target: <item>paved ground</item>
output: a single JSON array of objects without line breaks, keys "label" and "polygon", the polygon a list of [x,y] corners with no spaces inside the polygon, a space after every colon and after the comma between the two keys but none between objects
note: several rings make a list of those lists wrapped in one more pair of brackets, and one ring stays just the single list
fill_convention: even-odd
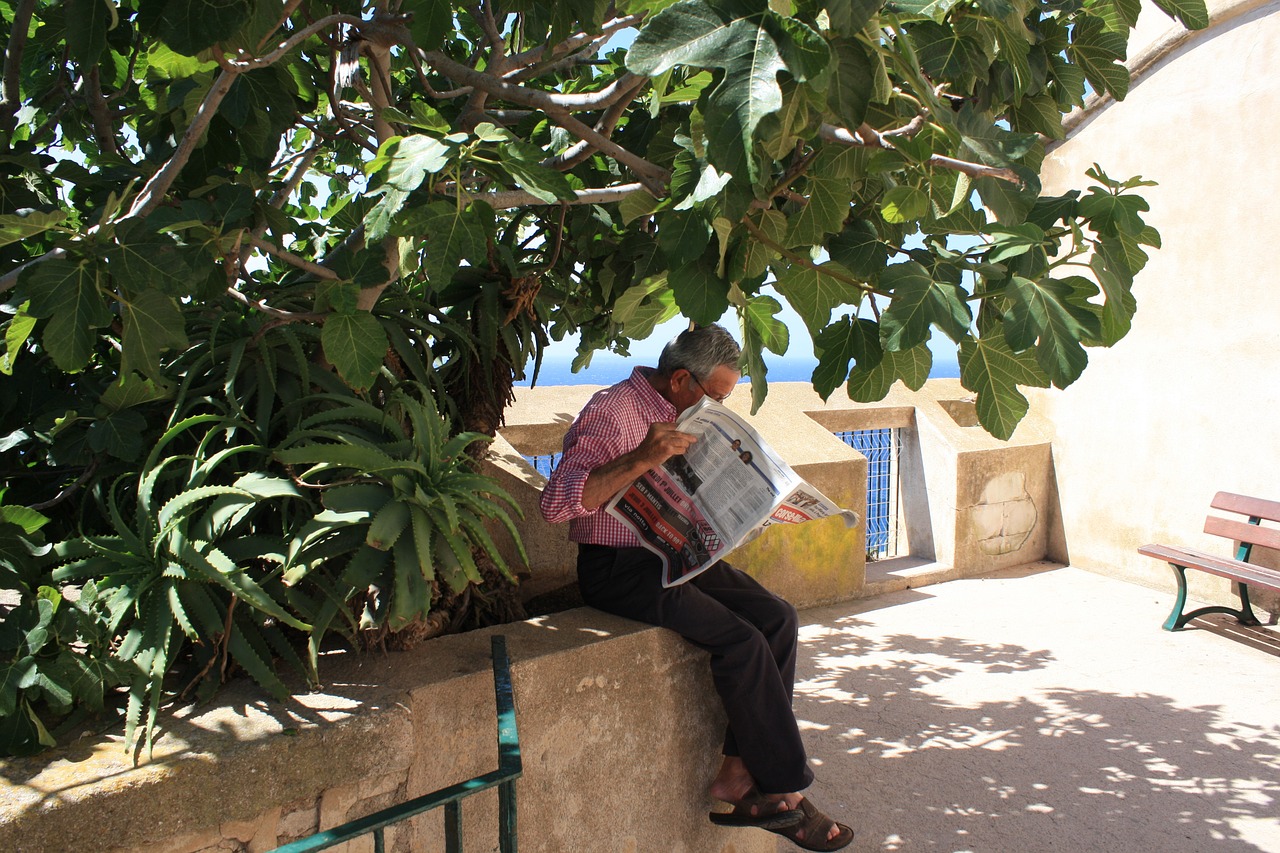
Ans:
[{"label": "paved ground", "polygon": [[985,578],[955,581],[805,612],[796,707],[819,778],[809,793],[828,811],[848,818],[857,831],[853,851],[972,851],[976,853],[1280,851],[1280,628],[1243,629],[1228,618],[1213,616],[1178,634],[1160,630],[1173,596],[1075,569],[1041,565]]}]

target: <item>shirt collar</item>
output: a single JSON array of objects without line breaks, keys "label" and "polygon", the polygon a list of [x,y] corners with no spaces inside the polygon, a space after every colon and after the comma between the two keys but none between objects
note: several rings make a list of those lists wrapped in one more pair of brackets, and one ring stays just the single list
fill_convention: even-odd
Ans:
[{"label": "shirt collar", "polygon": [[645,402],[660,411],[665,412],[670,420],[674,421],[678,414],[674,405],[660,394],[649,381],[651,376],[656,372],[656,368],[639,366],[634,368],[628,381]]}]

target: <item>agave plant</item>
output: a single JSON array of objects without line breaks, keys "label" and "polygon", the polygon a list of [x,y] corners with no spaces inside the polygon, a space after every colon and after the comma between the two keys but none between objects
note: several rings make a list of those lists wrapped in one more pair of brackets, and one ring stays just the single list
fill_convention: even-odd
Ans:
[{"label": "agave plant", "polygon": [[[353,639],[359,631],[396,632],[429,618],[443,588],[457,593],[483,580],[472,549],[488,556],[508,579],[515,579],[488,530],[490,520],[504,528],[516,544],[521,559],[528,560],[510,513],[520,514],[518,505],[490,478],[476,472],[466,448],[490,437],[469,431],[450,436],[450,424],[435,407],[429,394],[417,383],[404,383],[387,396],[383,406],[338,395],[316,395],[325,408],[302,419],[298,428],[274,456],[295,471],[297,482],[322,489],[324,509],[299,530],[289,548],[283,577],[287,586],[320,588],[323,592],[311,601],[313,663],[323,632],[341,618]],[[359,614],[346,607],[348,602],[363,598]]]},{"label": "agave plant", "polygon": [[283,626],[306,632],[311,628],[274,597],[284,556],[279,513],[283,502],[302,497],[293,482],[259,473],[240,474],[235,458],[248,453],[262,468],[263,448],[253,444],[226,444],[226,436],[246,433],[245,425],[221,414],[202,414],[179,421],[163,434],[137,475],[119,477],[102,495],[103,510],[116,531],[110,535],[87,534],[54,545],[50,554],[57,583],[93,579],[110,613],[110,633],[122,638],[113,654],[131,669],[125,736],[127,748],[134,747],[140,724],[148,751],[152,748],[157,712],[164,696],[166,677],[188,651],[195,672],[181,692],[196,688],[210,692],[226,676],[231,660],[279,699],[289,692],[274,669],[277,658],[289,661],[301,672],[309,672],[285,636]]}]

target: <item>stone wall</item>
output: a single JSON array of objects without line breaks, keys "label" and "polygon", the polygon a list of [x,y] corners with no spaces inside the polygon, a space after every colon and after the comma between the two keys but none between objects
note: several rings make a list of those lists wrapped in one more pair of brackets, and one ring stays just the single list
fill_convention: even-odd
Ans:
[{"label": "stone wall", "polygon": [[[838,393],[824,402],[807,383],[773,383],[760,411],[750,416],[747,395],[736,395],[728,400],[798,473],[830,498],[866,517],[868,464],[865,457],[832,434],[838,431],[895,428],[901,432],[899,511],[905,537],[904,554],[938,568],[940,576],[970,576],[1057,556],[1063,549],[1048,425],[1034,413],[1026,418],[1007,443],[996,440],[978,426],[972,396],[955,380],[931,380],[917,393],[896,385],[883,402],[861,405]],[[521,529],[526,541],[537,543],[530,568],[534,590],[573,582],[574,549],[567,544],[567,525],[546,525],[537,512],[537,498],[545,481],[522,457],[557,452],[570,422],[598,386],[519,388],[493,456],[493,470],[527,511]],[[867,549],[865,525],[849,530],[837,519],[796,526],[777,526],[732,555],[731,561],[801,608],[858,597],[867,590]]]},{"label": "stone wall", "polygon": [[[153,758],[135,766],[116,737],[91,737],[36,758],[4,761],[0,793],[0,851],[56,853],[72,850],[124,850],[175,853],[261,851],[497,768],[495,715],[487,630],[433,640],[416,651],[325,662],[326,688],[281,704],[265,700],[247,683],[221,693],[217,707],[164,719]],[[681,853],[772,853],[776,846],[766,833],[716,828],[705,817],[712,803],[704,792],[718,765],[722,725],[705,656],[669,633],[581,608],[500,629],[507,637],[524,765],[517,787],[519,839],[521,851],[671,851]],[[497,849],[497,794],[493,790],[468,797],[463,806],[465,850]],[[443,849],[442,819],[437,810],[387,832],[388,851],[427,853]],[[371,850],[371,837],[349,848]]]}]

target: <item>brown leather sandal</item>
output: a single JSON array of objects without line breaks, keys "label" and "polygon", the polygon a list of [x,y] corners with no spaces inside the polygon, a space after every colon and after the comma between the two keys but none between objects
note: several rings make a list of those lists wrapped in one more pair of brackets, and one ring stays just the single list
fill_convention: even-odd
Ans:
[{"label": "brown leather sandal", "polygon": [[775,832],[799,824],[804,818],[800,810],[781,808],[782,803],[769,799],[753,786],[743,798],[735,804],[731,812],[711,812],[708,817],[712,823],[723,826],[760,828]]},{"label": "brown leather sandal", "polygon": [[[842,849],[852,842],[855,833],[850,827],[833,821],[813,805],[808,799],[804,797],[796,809],[791,810],[804,815],[799,822],[789,827],[774,829],[772,831],[787,838],[803,849],[813,851],[833,851]],[[832,826],[838,826],[840,830],[835,837],[828,839],[828,835]]]}]

